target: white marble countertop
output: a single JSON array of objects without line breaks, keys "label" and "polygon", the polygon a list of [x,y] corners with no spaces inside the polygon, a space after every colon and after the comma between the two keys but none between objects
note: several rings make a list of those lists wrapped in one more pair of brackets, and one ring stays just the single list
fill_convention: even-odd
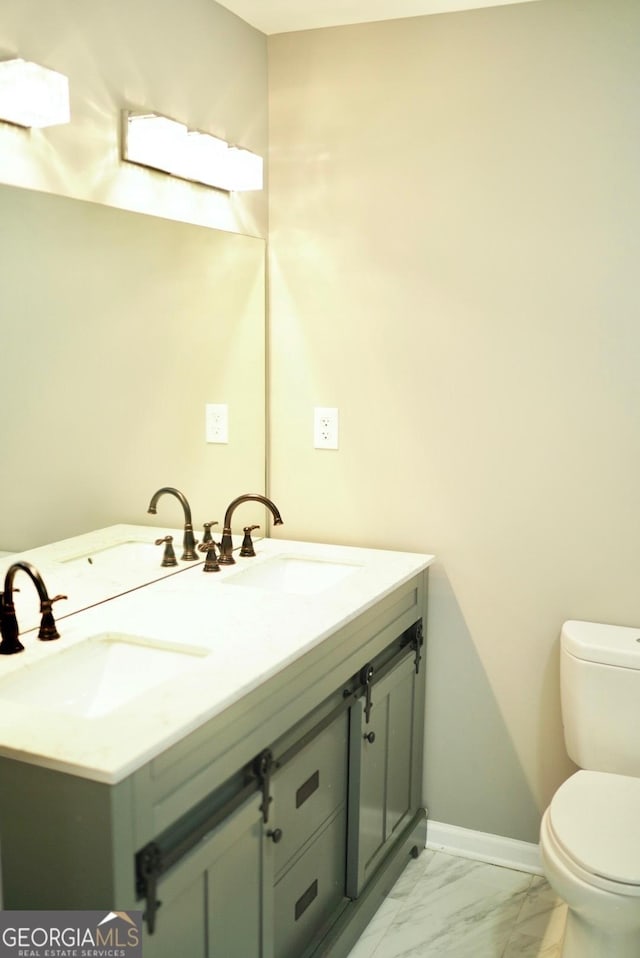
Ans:
[{"label": "white marble countertop", "polygon": [[[56,616],[62,638],[53,642],[39,642],[36,630],[20,635],[26,650],[18,654],[0,657],[0,754],[113,785],[259,686],[399,586],[421,572],[433,561],[433,556],[265,538],[255,544],[257,556],[223,568],[220,573],[203,574],[201,563],[181,563],[179,572],[68,617]],[[26,704],[10,692],[14,681],[28,680],[44,668],[60,665],[60,676],[73,674],[75,648],[97,636],[117,636],[176,650],[182,666],[179,676],[172,676],[110,711],[81,715],[68,712],[53,679],[45,696]],[[279,557],[350,565],[343,579],[309,595],[240,584],[245,569],[254,569]],[[37,567],[46,577],[55,570],[50,556]],[[87,584],[82,603],[96,587]],[[77,580],[79,597],[84,586]],[[30,562],[38,559],[32,549]]]}]

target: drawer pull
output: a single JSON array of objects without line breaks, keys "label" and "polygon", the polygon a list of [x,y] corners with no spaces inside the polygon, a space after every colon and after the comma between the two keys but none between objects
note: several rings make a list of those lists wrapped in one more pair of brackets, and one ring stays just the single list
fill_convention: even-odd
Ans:
[{"label": "drawer pull", "polygon": [[267,831],[267,837],[270,837],[275,844],[279,843],[283,836],[283,831],[279,828]]},{"label": "drawer pull", "polygon": [[368,742],[372,744],[375,740],[375,732],[372,731],[364,735],[364,739]]},{"label": "drawer pull", "polygon": [[316,878],[295,904],[295,921],[299,920],[299,919],[318,895],[318,882]]},{"label": "drawer pull", "polygon": [[296,808],[298,808],[319,788],[319,770],[316,770],[302,786],[300,786],[296,793]]}]

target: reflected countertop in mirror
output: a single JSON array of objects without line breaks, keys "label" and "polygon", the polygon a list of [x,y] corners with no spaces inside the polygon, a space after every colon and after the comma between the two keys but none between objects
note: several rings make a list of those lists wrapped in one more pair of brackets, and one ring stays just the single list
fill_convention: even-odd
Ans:
[{"label": "reflected countertop in mirror", "polygon": [[[181,558],[182,528],[164,529],[141,525],[118,524],[19,553],[0,555],[0,592],[7,571],[15,562],[26,562],[35,567],[42,577],[50,598],[60,594],[66,597],[53,605],[54,618],[59,620],[149,584],[204,565],[204,555],[196,561],[186,561]],[[15,574],[13,600],[21,634],[38,628],[40,621],[40,604],[37,592],[24,571],[19,569]],[[162,567],[164,545],[156,543],[166,535],[172,535],[176,566]],[[234,551],[241,547],[242,536],[233,535]]]}]

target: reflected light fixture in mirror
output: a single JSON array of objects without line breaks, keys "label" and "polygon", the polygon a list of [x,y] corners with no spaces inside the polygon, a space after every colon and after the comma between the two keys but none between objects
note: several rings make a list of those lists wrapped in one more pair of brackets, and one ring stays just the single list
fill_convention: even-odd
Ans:
[{"label": "reflected light fixture in mirror", "polygon": [[23,59],[17,58],[0,62],[0,119],[24,127],[44,127],[68,123],[70,119],[69,92],[69,82],[67,76]]},{"label": "reflected light fixture in mirror", "polygon": [[240,191],[261,190],[263,186],[263,158],[247,150],[232,146],[224,140],[203,132],[188,129],[186,125],[158,114],[142,114],[123,111],[123,157],[126,161],[149,167],[188,180],[227,191]]}]

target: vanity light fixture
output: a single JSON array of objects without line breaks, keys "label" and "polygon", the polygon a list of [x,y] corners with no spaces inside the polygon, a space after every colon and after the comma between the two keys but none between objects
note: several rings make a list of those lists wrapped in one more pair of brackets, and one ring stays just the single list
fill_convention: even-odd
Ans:
[{"label": "vanity light fixture", "polygon": [[263,186],[263,158],[247,150],[232,146],[224,140],[207,133],[189,129],[186,125],[161,115],[135,113],[123,111],[123,158],[127,161],[155,169],[187,180],[228,191],[240,191],[261,190]]},{"label": "vanity light fixture", "polygon": [[68,123],[70,119],[69,92],[69,81],[65,75],[20,58],[0,62],[0,119],[24,127],[44,127]]}]

